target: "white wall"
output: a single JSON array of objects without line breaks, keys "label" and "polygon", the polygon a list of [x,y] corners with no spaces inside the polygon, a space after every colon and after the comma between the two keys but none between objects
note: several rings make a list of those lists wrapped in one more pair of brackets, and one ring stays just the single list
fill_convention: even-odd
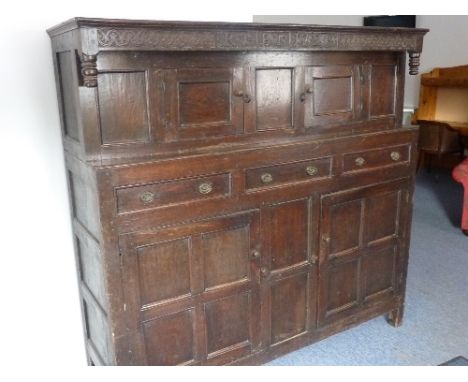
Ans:
[{"label": "white wall", "polygon": [[[421,57],[420,74],[431,70],[436,67],[464,65],[468,64],[468,16],[438,16],[418,15],[416,19],[417,21],[417,27],[430,29],[424,40],[423,51]],[[276,22],[336,25],[341,25],[362,26],[364,16],[351,15],[253,15],[253,22]],[[413,108],[418,106],[419,93],[420,75],[416,76],[409,76],[407,69],[404,108]]]},{"label": "white wall", "polygon": [[[34,3],[14,2],[3,8],[0,40],[0,162],[1,168],[0,207],[1,261],[0,265],[1,325],[2,329],[0,353],[3,375],[3,366],[13,367],[16,373],[36,373],[43,368],[63,371],[86,364],[73,251],[65,173],[50,42],[46,29],[74,16],[141,19],[192,20],[251,21],[251,13],[238,14],[234,11],[227,13],[224,8],[207,12],[197,3],[197,9],[179,4],[160,6],[158,2],[126,1],[113,0],[111,4],[97,1],[83,0],[60,7],[53,0],[44,0]],[[65,379],[73,376],[68,373]]]},{"label": "white wall", "polygon": [[338,25],[363,26],[363,16],[359,15],[253,15],[253,22],[285,23],[309,24],[334,25]]}]

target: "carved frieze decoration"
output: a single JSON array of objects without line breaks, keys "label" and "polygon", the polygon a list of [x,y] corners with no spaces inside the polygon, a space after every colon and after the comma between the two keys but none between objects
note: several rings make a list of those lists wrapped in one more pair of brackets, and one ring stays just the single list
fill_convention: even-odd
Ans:
[{"label": "carved frieze decoration", "polygon": [[98,28],[97,33],[99,46],[103,48],[116,48],[129,49],[134,48],[164,50],[194,50],[198,49],[219,50],[267,49],[290,50],[294,49],[303,50],[311,49],[316,50],[328,49],[333,50],[404,50],[417,51],[421,49],[422,37],[412,34],[406,34],[402,32],[396,32],[392,34],[331,31],[278,31],[234,30],[172,30],[150,29],[114,28]]}]

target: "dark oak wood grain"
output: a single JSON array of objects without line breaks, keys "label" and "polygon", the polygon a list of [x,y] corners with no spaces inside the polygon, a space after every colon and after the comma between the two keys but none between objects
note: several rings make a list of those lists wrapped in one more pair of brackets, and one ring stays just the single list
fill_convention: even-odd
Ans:
[{"label": "dark oak wood grain", "polygon": [[415,72],[425,30],[220,23],[158,22],[77,18],[50,29],[65,152],[88,363],[92,365],[200,365],[259,364],[385,313],[394,327],[402,323],[416,153],[417,129],[401,127],[405,56],[409,52],[411,70]]}]

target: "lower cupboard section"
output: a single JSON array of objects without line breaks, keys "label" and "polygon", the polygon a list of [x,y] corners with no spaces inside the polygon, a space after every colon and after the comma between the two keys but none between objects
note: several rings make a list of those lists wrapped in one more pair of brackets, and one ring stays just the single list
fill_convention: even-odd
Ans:
[{"label": "lower cupboard section", "polygon": [[212,365],[262,362],[380,314],[388,313],[402,307],[401,275],[405,272],[406,247],[404,242],[406,226],[404,222],[409,197],[408,180],[399,180],[382,184],[323,195],[315,195],[268,205],[255,209],[154,231],[136,232],[121,236],[122,264],[122,279],[126,306],[129,364],[142,365]]}]

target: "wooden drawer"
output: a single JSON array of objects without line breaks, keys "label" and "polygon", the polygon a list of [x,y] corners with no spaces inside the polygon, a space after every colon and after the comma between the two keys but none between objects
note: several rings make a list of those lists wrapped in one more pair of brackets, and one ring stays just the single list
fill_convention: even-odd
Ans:
[{"label": "wooden drawer", "polygon": [[408,164],[410,159],[410,152],[409,154],[410,146],[408,145],[391,147],[380,149],[364,151],[346,154],[343,157],[343,173],[358,171],[369,170],[384,166],[390,166],[402,164]]},{"label": "wooden drawer", "polygon": [[322,158],[306,160],[289,163],[284,163],[263,167],[248,169],[246,171],[246,188],[247,190],[265,187],[269,187],[302,181],[311,181],[331,176],[332,172],[332,157],[325,157],[327,158]]},{"label": "wooden drawer", "polygon": [[119,214],[171,205],[223,197],[228,196],[231,192],[231,186],[230,173],[223,173],[189,178],[159,181],[155,183],[120,188],[116,188],[117,210]]}]

